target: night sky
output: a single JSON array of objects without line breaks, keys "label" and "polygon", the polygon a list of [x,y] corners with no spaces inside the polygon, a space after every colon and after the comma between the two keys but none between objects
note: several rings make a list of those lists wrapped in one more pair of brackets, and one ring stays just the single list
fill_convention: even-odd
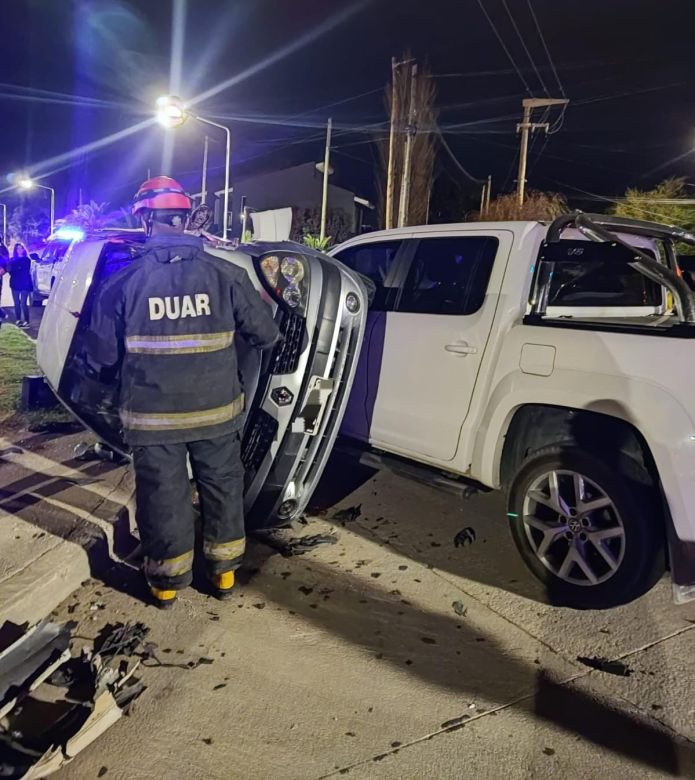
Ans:
[{"label": "night sky", "polygon": [[[167,132],[148,122],[156,96],[173,90],[189,101],[227,81],[229,86],[195,103],[196,111],[230,126],[233,134],[232,176],[321,159],[324,121],[331,114],[337,129],[334,140],[336,181],[372,198],[375,154],[372,139],[387,132],[383,89],[390,75],[390,58],[408,49],[435,74],[438,90],[439,126],[459,165],[442,149],[436,166],[439,186],[448,191],[480,192],[461,169],[479,180],[491,173],[494,191],[514,188],[518,142],[515,130],[527,89],[538,97],[545,94],[541,79],[554,98],[563,89],[571,101],[561,129],[532,143],[528,177],[530,186],[564,191],[572,200],[593,193],[615,197],[628,186],[648,187],[669,175],[684,175],[695,184],[695,20],[695,0],[530,0],[557,71],[559,85],[535,27],[528,0],[485,0],[188,0],[184,41],[171,41],[176,2],[169,0],[1,0],[0,5],[0,128],[0,175],[26,168],[58,190],[58,211],[76,204],[79,186],[84,198],[124,205],[149,168],[153,174],[163,171]],[[193,190],[197,187],[205,129],[191,121],[175,133],[172,170]],[[222,167],[224,149],[221,133],[211,130],[211,167]],[[129,134],[113,143],[69,157],[66,153],[121,131]],[[513,58],[513,66],[480,7],[481,1]],[[507,13],[508,8],[541,75],[536,74]],[[14,204],[15,193],[6,191],[0,198]],[[178,45],[183,56],[171,58]],[[548,120],[557,124],[558,110]]]}]

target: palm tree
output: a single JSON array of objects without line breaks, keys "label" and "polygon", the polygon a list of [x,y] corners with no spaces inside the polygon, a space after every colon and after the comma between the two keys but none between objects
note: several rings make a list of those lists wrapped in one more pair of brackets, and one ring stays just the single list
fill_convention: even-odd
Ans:
[{"label": "palm tree", "polygon": [[92,200],[88,203],[80,205],[72,210],[70,214],[65,217],[64,224],[82,228],[87,231],[92,231],[97,230],[103,227],[112,215],[106,214],[107,202],[98,203]]}]

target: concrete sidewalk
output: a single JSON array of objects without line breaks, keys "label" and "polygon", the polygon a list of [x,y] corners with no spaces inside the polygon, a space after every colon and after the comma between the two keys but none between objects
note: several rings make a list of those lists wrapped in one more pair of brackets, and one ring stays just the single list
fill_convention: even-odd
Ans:
[{"label": "concrete sidewalk", "polygon": [[7,619],[19,623],[35,621],[44,617],[97,570],[102,570],[110,558],[117,560],[132,549],[133,543],[130,533],[132,486],[127,468],[99,461],[82,462],[74,460],[73,447],[81,440],[93,441],[92,435],[84,432],[70,436],[24,432],[11,437],[0,435],[0,625]]}]

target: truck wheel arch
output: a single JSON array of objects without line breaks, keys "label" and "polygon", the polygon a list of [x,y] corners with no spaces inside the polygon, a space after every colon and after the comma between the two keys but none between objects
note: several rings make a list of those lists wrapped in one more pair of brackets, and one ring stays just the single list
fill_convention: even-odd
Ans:
[{"label": "truck wheel arch", "polygon": [[505,489],[524,460],[532,453],[551,445],[574,446],[601,454],[612,452],[620,453],[634,460],[650,477],[656,487],[659,483],[659,476],[648,444],[638,429],[626,420],[595,411],[540,404],[526,404],[517,408],[512,415],[506,430],[499,466],[499,483]]}]

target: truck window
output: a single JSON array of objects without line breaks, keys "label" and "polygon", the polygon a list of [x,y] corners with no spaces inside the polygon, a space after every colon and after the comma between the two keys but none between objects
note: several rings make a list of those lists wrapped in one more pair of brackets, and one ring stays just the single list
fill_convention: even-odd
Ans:
[{"label": "truck window", "polygon": [[376,286],[375,298],[369,309],[373,311],[387,311],[392,310],[393,288],[386,285],[393,262],[402,243],[399,239],[398,241],[384,241],[350,247],[334,255],[338,260],[353,270],[372,280]]},{"label": "truck window", "polygon": [[407,276],[398,307],[401,312],[458,315],[474,314],[482,305],[498,247],[498,238],[484,236],[428,238],[420,240]]},{"label": "truck window", "polygon": [[548,298],[548,307],[658,307],[662,305],[662,291],[660,286],[629,266],[626,261],[628,254],[623,248],[604,243],[592,243],[584,241],[561,241],[556,250],[564,255],[554,267]]}]

